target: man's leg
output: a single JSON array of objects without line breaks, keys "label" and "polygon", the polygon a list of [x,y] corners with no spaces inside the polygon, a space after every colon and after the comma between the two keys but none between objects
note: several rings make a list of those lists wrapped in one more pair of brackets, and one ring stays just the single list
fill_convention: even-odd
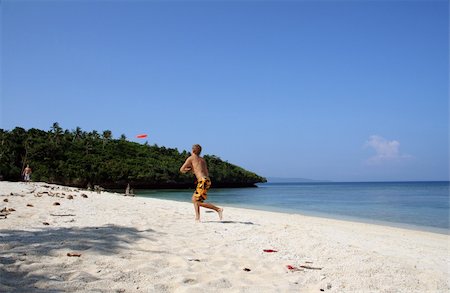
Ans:
[{"label": "man's leg", "polygon": [[202,202],[198,201],[200,202],[197,202],[197,205],[206,208],[215,210],[218,214],[219,215],[219,219],[222,220],[223,210],[223,208],[220,208],[210,203],[206,203]]},{"label": "man's leg", "polygon": [[195,212],[195,219],[198,223],[200,220],[200,211],[199,202],[195,196],[192,196],[192,201],[194,206]]}]

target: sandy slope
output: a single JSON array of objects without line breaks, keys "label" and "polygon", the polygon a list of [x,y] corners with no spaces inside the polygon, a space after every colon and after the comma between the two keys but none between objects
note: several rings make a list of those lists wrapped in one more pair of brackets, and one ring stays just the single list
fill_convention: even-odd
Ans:
[{"label": "sandy slope", "polygon": [[[20,183],[0,182],[0,208],[14,208],[6,218],[0,216],[0,292],[264,292],[323,292],[374,292],[450,292],[449,271],[449,236],[440,234],[358,223],[302,216],[225,207],[224,221],[220,222],[215,212],[209,213],[202,209],[203,223],[195,224],[192,204],[153,199],[133,198],[104,192],[100,194],[76,189],[42,183]],[[263,249],[272,249],[278,252],[266,253]],[[79,257],[66,255],[79,252]],[[289,270],[288,265],[300,270]]]}]

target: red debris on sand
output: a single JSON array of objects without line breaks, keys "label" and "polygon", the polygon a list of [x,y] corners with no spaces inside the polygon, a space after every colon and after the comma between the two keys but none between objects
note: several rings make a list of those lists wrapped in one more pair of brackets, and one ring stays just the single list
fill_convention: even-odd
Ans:
[{"label": "red debris on sand", "polygon": [[290,265],[286,265],[287,269],[291,271],[300,271],[303,270],[296,267]]},{"label": "red debris on sand", "polygon": [[279,252],[276,250],[269,249],[265,249],[262,251],[270,253],[273,252]]},{"label": "red debris on sand", "polygon": [[285,266],[290,270],[294,270],[297,269],[297,268],[290,265]]}]

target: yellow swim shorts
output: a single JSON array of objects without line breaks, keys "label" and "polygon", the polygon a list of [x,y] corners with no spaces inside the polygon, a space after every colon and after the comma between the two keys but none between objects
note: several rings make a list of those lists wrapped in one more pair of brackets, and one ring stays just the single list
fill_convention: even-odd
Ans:
[{"label": "yellow swim shorts", "polygon": [[211,180],[207,177],[203,177],[202,179],[198,180],[194,196],[197,200],[202,201],[207,199],[207,192],[209,189],[211,185]]}]

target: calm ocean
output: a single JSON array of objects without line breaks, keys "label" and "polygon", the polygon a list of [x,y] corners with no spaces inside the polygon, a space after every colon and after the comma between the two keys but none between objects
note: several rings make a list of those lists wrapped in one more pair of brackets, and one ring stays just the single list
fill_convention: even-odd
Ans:
[{"label": "calm ocean", "polygon": [[[208,201],[218,205],[291,213],[365,222],[438,232],[449,234],[449,182],[377,182],[375,183],[269,183],[261,184],[256,188],[220,189],[211,188]],[[170,200],[189,202],[192,194],[193,190],[138,190],[137,196],[160,198]]]}]

